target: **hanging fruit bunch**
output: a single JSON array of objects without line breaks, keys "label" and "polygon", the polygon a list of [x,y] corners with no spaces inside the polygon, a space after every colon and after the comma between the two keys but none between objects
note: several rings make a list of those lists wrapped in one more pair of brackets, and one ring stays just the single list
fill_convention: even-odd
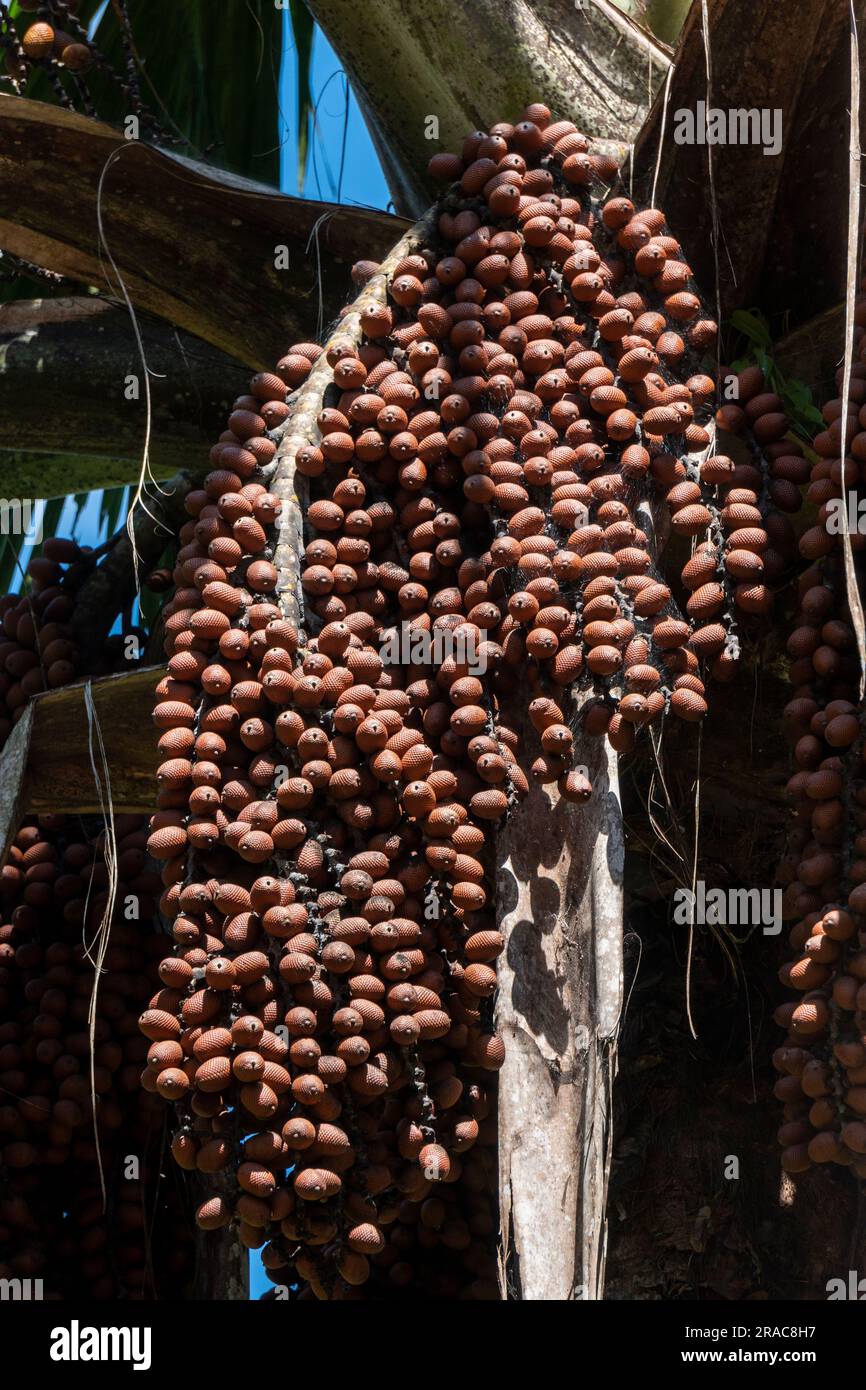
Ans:
[{"label": "hanging fruit bunch", "polygon": [[0,639],[0,696],[3,708],[0,712],[0,743],[5,742],[14,724],[23,714],[31,695],[66,684],[76,677],[75,646],[69,627],[76,591],[88,574],[85,555],[74,541],[60,538],[47,538],[40,554],[28,564],[29,585],[23,593],[5,595],[0,601],[2,632]]},{"label": "hanging fruit bunch", "polygon": [[[862,821],[866,794],[863,759],[863,714],[857,641],[849,605],[844,536],[854,518],[849,538],[857,583],[862,577],[863,535],[856,529],[866,458],[866,294],[857,302],[854,357],[843,439],[842,395],[823,406],[826,428],[816,436],[806,498],[817,510],[816,522],[800,536],[799,552],[808,565],[798,580],[798,608],[788,643],[792,696],[784,711],[784,730],[792,746],[795,769],[786,787],[794,811],[794,826],[780,871],[786,918],[794,923],[788,938],[794,958],[779,971],[783,985],[797,992],[797,1000],[779,1005],[775,1019],[788,1033],[773,1059],[780,1076],[774,1093],[784,1104],[784,1121],[779,1131],[783,1167],[793,1174],[827,1161],[850,1167],[859,1178],[866,1177],[866,941],[861,925],[866,905],[866,863]],[[836,387],[843,389],[841,368]]]},{"label": "hanging fruit bunch", "polygon": [[140,658],[130,661],[124,638],[134,637],[140,652],[146,635],[142,629],[128,624],[125,632],[107,636],[95,661],[81,652],[80,633],[75,624],[76,604],[86,582],[94,573],[101,551],[93,551],[68,538],[47,537],[39,554],[29,561],[21,591],[0,597],[0,748],[4,744],[14,726],[25,711],[31,696],[67,685],[84,675],[97,676],[115,670],[127,670]]},{"label": "hanging fruit bunch", "polygon": [[[759,621],[772,602],[764,567],[771,545],[763,472],[714,452],[716,384],[705,363],[717,336],[662,212],[597,192],[617,171],[574,127],[535,103],[519,121],[469,135],[459,155],[436,154],[430,168],[448,187],[437,207],[382,265],[361,261],[352,272],[360,293],[325,346],[299,342],[235,404],[201,489],[189,495],[166,620],[168,673],[157,689],[159,803],[147,848],[162,864],[162,906],[176,943],[140,1027],[152,1044],[145,1084],[176,1104],[175,1156],[182,1167],[222,1176],[197,1216],[205,1230],[233,1223],[247,1246],[260,1247],[272,1279],[322,1298],[422,1286],[431,1297],[498,1298],[494,1080],[505,1053],[492,1021],[497,959],[503,948],[492,900],[490,829],[513,812],[534,778],[570,803],[586,802],[593,788],[574,757],[577,734],[606,735],[617,752],[629,751],[640,729],[668,711],[690,722],[706,714],[706,679],[732,676],[741,624]],[[684,613],[655,566],[652,504],[692,547],[683,571]],[[291,583],[292,477],[309,492],[298,585]],[[425,656],[388,655],[395,634],[428,643]],[[539,738],[538,754],[524,746],[524,716]]]},{"label": "hanging fruit bunch", "polygon": [[[17,85],[25,83],[33,70],[39,68],[48,72],[54,81],[55,91],[66,97],[65,89],[59,79],[61,71],[79,75],[87,72],[95,62],[102,66],[104,61],[77,20],[78,0],[55,0],[49,5],[36,0],[20,0],[17,22],[12,19],[7,3],[0,6],[0,42],[5,50],[5,71]],[[63,104],[70,104],[67,97]]]},{"label": "hanging fruit bunch", "polygon": [[[145,862],[146,827],[140,817],[116,818],[117,906],[103,953],[98,931],[108,901],[111,877],[104,832],[82,830],[80,822],[47,816],[25,821],[14,840],[0,878],[2,917],[0,940],[0,1277],[42,1279],[44,1296],[105,1299],[179,1296],[191,1278],[192,1244],[179,1184],[158,1181],[164,1135],[160,1107],[138,1084],[148,1047],[136,1028],[143,981],[158,983],[157,966],[164,945],[151,926],[160,879]],[[127,915],[134,899],[136,916]]]},{"label": "hanging fruit bunch", "polygon": [[[727,568],[730,575],[744,584],[768,581],[755,596],[745,586],[740,591],[740,604],[755,612],[770,612],[773,596],[768,586],[781,581],[797,561],[797,535],[789,517],[800,510],[803,502],[803,486],[809,479],[810,466],[794,433],[782,398],[776,393],[767,390],[763,371],[760,366],[750,365],[736,375],[736,401],[722,405],[715,416],[719,428],[736,437],[751,456],[751,461],[738,464],[738,478],[742,487],[752,492],[754,501],[747,503],[761,513],[756,525],[765,532],[764,549],[728,558]],[[728,508],[745,500],[728,493]]]}]

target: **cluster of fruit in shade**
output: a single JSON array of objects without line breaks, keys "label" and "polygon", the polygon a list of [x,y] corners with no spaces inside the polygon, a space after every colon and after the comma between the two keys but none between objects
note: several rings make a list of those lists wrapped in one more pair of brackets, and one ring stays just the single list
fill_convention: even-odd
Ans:
[{"label": "cluster of fruit in shade", "polygon": [[[181,1296],[192,1274],[192,1242],[180,1183],[159,1181],[164,1122],[163,1105],[139,1086],[148,1046],[136,1027],[143,994],[159,984],[157,969],[165,941],[151,927],[161,883],[146,859],[146,822],[140,817],[117,818],[118,903],[97,994],[92,1050],[89,1014],[95,978],[96,935],[110,888],[104,833],[82,829],[81,821],[48,816],[25,822],[15,838],[0,877],[0,1257],[0,1278],[42,1279],[45,1298],[81,1297],[103,1299]],[[103,1204],[97,1161],[97,1138],[110,1202]],[[140,917],[127,921],[123,911],[129,895],[136,895]]]},{"label": "cluster of fruit in shade", "polygon": [[44,542],[41,555],[30,560],[28,567],[29,584],[25,593],[5,595],[0,601],[1,632],[0,637],[0,743],[5,742],[14,724],[22,715],[31,695],[67,684],[76,677],[75,645],[67,624],[73,612],[75,592],[89,572],[84,554],[73,540],[50,538]]},{"label": "cluster of fruit in shade", "polygon": [[[52,537],[45,540],[40,554],[29,560],[26,585],[21,592],[0,597],[0,747],[5,743],[13,726],[23,714],[31,695],[66,685],[80,675],[82,663],[75,634],[70,624],[80,589],[93,572],[97,557],[70,538]],[[88,675],[101,675],[115,669],[129,669],[132,663],[126,658],[123,634],[113,634],[104,641],[98,661],[88,660]],[[141,628],[128,629],[139,641],[145,637]]]},{"label": "cluster of fruit in shade", "polygon": [[[796,769],[786,786],[796,818],[780,873],[786,919],[794,922],[789,937],[794,958],[779,971],[783,985],[798,992],[797,1001],[780,1004],[774,1017],[788,1035],[773,1057],[779,1076],[774,1093],[784,1104],[784,1121],[779,1131],[783,1168],[795,1173],[827,1161],[851,1167],[858,1178],[866,1177],[866,934],[862,926],[866,909],[866,774],[856,638],[847,600],[843,534],[834,515],[835,501],[845,494],[845,513],[862,499],[866,458],[866,294],[857,303],[854,359],[844,445],[841,396],[828,402],[822,411],[826,426],[813,443],[817,460],[809,471],[806,498],[818,511],[814,523],[799,537],[800,554],[809,565],[798,581],[798,608],[787,644],[793,694],[783,713]],[[858,572],[865,538],[855,532],[849,537]]]},{"label": "cluster of fruit in shade", "polygon": [[[79,74],[86,72],[93,64],[95,53],[85,33],[75,18],[80,0],[59,0],[53,7],[61,22],[38,0],[20,0],[19,8],[23,13],[24,22],[19,40],[12,42],[14,31],[4,36],[7,71],[19,80],[26,80],[31,65],[59,64],[70,73]],[[42,14],[27,24],[26,15],[42,10]],[[67,23],[74,32],[69,32],[61,26]]]},{"label": "cluster of fruit in shade", "polygon": [[[593,788],[573,762],[575,692],[585,693],[582,728],[627,752],[639,728],[667,710],[691,721],[705,714],[705,674],[728,680],[735,666],[735,624],[769,608],[764,568],[773,562],[765,472],[712,452],[716,387],[701,360],[716,338],[662,213],[592,191],[616,172],[572,126],[533,104],[519,123],[468,136],[461,155],[435,155],[431,171],[451,185],[440,201],[434,247],[418,246],[389,265],[388,299],[365,295],[358,339],[338,329],[325,349],[330,381],[313,436],[293,456],[310,491],[300,583],[309,631],[295,629],[280,609],[274,551],[279,499],[268,491],[279,436],[324,349],[301,342],[236,401],[202,489],[189,494],[165,625],[168,674],[157,689],[159,809],[152,820],[149,851],[164,864],[162,905],[177,944],[160,968],[165,989],[143,1016],[151,1086],[179,1109],[173,1151],[181,1166],[224,1175],[197,1215],[205,1229],[236,1223],[242,1241],[258,1248],[275,1284],[302,1278],[316,1297],[352,1297],[367,1280],[394,1289],[428,1280],[432,1296],[496,1297],[492,1082],[505,1054],[491,1021],[496,959],[504,947],[490,902],[489,830],[538,779],[572,802],[586,801]],[[690,542],[684,616],[655,570],[641,504],[654,493],[666,502],[673,532]],[[444,661],[385,664],[383,643],[402,626],[454,642]],[[742,433],[778,445],[767,397],[757,400]],[[365,287],[379,267],[359,262],[352,278]],[[524,713],[541,745],[526,753]]]},{"label": "cluster of fruit in shade", "polygon": [[[801,444],[794,438],[783,398],[767,388],[761,366],[749,365],[736,376],[723,370],[723,380],[735,382],[735,399],[721,406],[715,415],[718,427],[736,438],[751,457],[738,462],[738,500],[760,511],[760,521],[752,515],[756,527],[764,536],[755,538],[753,553],[760,562],[759,568],[745,556],[728,556],[729,577],[747,581],[766,580],[768,586],[778,582],[798,563],[797,534],[788,517],[801,510],[804,484],[809,480],[810,467]],[[749,612],[768,613],[772,607],[772,593],[766,585],[758,591],[740,590],[740,602]],[[752,493],[751,502],[746,496],[747,491]]]}]

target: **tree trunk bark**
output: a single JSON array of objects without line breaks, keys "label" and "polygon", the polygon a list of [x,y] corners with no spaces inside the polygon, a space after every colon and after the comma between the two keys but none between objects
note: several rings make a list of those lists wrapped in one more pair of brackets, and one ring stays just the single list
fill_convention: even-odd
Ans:
[{"label": "tree trunk bark", "polygon": [[[531,1301],[567,1301],[602,1298],[606,1239],[606,1202],[611,1140],[611,1101],[622,999],[622,911],[624,844],[617,761],[606,740],[586,738],[577,746],[595,790],[587,806],[574,806],[536,785],[498,837],[497,912],[507,946],[500,960],[496,1023],[506,1045],[506,1060],[499,1077],[500,1210],[504,1254],[511,1257],[506,1296]],[[541,751],[530,723],[524,718],[522,746],[528,758]]]},{"label": "tree trunk bark", "polygon": [[779,339],[773,346],[773,360],[785,377],[808,384],[812,392],[812,400],[817,404],[833,398],[836,390],[835,373],[843,353],[845,334],[845,305],[838,304],[819,313]]},{"label": "tree trunk bark", "polygon": [[[196,1255],[193,1295],[197,1301],[248,1301],[250,1297],[250,1253],[240,1242],[235,1229],[233,1225],[210,1231],[195,1228]],[[237,1193],[226,1173],[209,1174],[206,1180],[199,1175],[194,1175],[193,1181],[197,1193],[196,1203],[216,1195],[225,1194],[233,1201]]]},{"label": "tree trunk bark", "polygon": [[[759,301],[766,314],[782,314],[787,327],[818,313],[843,294],[847,222],[838,190],[847,186],[849,84],[848,75],[849,13],[843,0],[748,0],[708,0],[712,80],[708,107],[720,109],[728,121],[727,142],[707,145],[698,103],[707,102],[707,73],[700,3],[692,4],[679,40],[668,98],[660,91],[634,147],[635,191],[649,201],[660,142],[662,151],[655,201],[661,207],[705,293],[710,296],[715,282],[713,195],[709,181],[708,158],[711,154],[719,236],[718,255],[722,313]],[[781,148],[770,154],[766,136],[731,143],[729,113],[744,119],[749,111],[775,120]],[[866,21],[866,0],[853,0],[861,32]],[[695,132],[687,131],[682,113],[694,117]]]},{"label": "tree trunk bark", "polygon": [[367,0],[360,25],[354,0],[310,0],[309,7],[343,62],[369,124],[398,212],[417,216],[439,192],[426,173],[427,160],[439,149],[459,149],[467,132],[502,119],[515,119],[530,100],[546,101],[559,117],[572,120],[589,135],[618,144],[622,156],[640,128],[653,95],[670,65],[670,51],[608,0],[511,0],[506,10],[497,0]]}]

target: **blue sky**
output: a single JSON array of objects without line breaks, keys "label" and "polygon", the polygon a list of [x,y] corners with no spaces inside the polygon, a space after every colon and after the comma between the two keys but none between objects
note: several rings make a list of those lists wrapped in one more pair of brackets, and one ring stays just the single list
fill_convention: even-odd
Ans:
[{"label": "blue sky", "polygon": [[[311,89],[315,113],[306,178],[302,191],[305,197],[386,209],[389,202],[389,193],[379,162],[356,101],[342,72],[339,60],[317,25],[312,54]],[[295,123],[297,66],[288,11],[283,12],[284,38],[280,101],[283,116],[281,186],[289,194],[297,193],[297,144]]]}]

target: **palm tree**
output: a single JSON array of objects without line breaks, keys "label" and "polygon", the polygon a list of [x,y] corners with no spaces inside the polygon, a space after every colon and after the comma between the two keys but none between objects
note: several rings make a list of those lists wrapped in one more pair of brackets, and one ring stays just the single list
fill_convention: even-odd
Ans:
[{"label": "palm tree", "polygon": [[[429,230],[425,212],[440,194],[426,171],[430,155],[540,99],[618,156],[623,184],[636,200],[662,205],[726,329],[725,351],[760,364],[784,397],[796,430],[808,435],[844,347],[851,21],[845,0],[780,6],[773,0],[658,0],[639,6],[605,0],[451,0],[295,0],[221,4],[144,0],[51,0],[35,16],[33,4],[0,4],[0,32],[9,71],[0,96],[0,249],[12,275],[0,311],[0,456],[6,494],[58,498],[140,484],[144,406],[134,414],[117,375],[134,377],[146,407],[147,469],[160,486],[131,516],[142,571],[158,566],[185,490],[207,466],[206,443],[248,371],[268,368],[291,340],[317,337],[345,306],[352,261],[372,258],[386,269]],[[774,1167],[769,1106],[749,1138],[719,1093],[736,1086],[746,1054],[743,1018],[766,1004],[765,976],[774,964],[767,942],[714,942],[646,944],[679,1043],[661,1039],[642,979],[625,1014],[637,967],[632,944],[663,921],[672,884],[690,881],[694,864],[725,867],[730,882],[770,882],[784,821],[777,789],[785,756],[776,737],[784,691],[775,662],[785,632],[771,627],[752,645],[730,709],[712,717],[702,741],[676,734],[622,772],[591,739],[585,757],[608,791],[585,808],[550,807],[539,791],[497,841],[499,910],[514,943],[500,970],[499,1024],[509,1048],[499,1092],[501,1233],[511,1295],[527,1299],[600,1298],[604,1286],[611,1148],[623,1136],[613,1181],[631,1211],[635,1162],[656,1134],[686,1144],[691,1107],[673,1101],[666,1121],[661,1087],[638,1079],[653,1056],[671,1066],[672,1085],[693,1086],[704,1122],[729,1126],[731,1147],[699,1146],[709,1191],[732,1229],[745,1219],[736,1197],[725,1197],[716,1159],[747,1145],[772,1226]],[[299,67],[296,125],[302,166],[312,114],[309,72],[314,20],[343,64],[387,178],[392,211],[315,201],[278,192],[283,11],[288,10]],[[4,752],[4,836],[28,809],[94,811],[81,687],[72,686],[36,700]],[[94,686],[111,756],[115,808],[145,811],[152,805],[151,748],[139,731],[149,720],[153,671],[148,667]],[[131,539],[121,527],[80,594],[75,620],[82,653],[89,663],[137,593]],[[700,105],[780,113],[782,146],[678,143],[675,117]],[[51,54],[22,66],[17,40],[41,16],[97,52],[80,74]],[[292,462],[310,427],[296,420],[282,440],[276,482],[300,541],[303,493]],[[615,1285],[646,1265],[639,1215],[616,1238]],[[703,1249],[718,1213],[694,1210],[692,1233],[672,1235],[673,1248]],[[828,1203],[801,1203],[800,1232],[777,1237],[803,1252]],[[682,1007],[686,980],[693,1018],[705,1011],[709,1039],[692,1041]],[[725,1010],[736,1018],[736,1061],[716,1037]],[[329,376],[312,377],[302,397],[313,421]],[[626,1072],[617,1122],[612,1085],[623,1046]],[[18,549],[7,537],[1,577],[10,586]],[[288,575],[296,562],[285,529],[281,562]],[[837,1184],[835,1210],[851,1215],[850,1194]],[[663,567],[677,550],[657,537]],[[851,9],[862,30],[864,0]],[[813,1259],[807,1280],[824,1277]]]}]

